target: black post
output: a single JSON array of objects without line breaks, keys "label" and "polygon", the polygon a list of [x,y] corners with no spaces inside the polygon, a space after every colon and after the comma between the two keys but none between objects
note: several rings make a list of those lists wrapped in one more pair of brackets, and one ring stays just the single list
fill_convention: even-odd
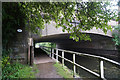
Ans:
[{"label": "black post", "polygon": [[34,55],[33,50],[33,46],[30,46],[30,66],[34,65],[33,64],[33,59]]}]

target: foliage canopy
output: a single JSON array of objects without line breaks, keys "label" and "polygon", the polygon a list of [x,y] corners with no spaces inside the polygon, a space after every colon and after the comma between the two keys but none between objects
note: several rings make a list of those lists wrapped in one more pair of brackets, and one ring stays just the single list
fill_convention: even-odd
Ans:
[{"label": "foliage canopy", "polygon": [[[74,38],[76,41],[83,40],[90,40],[89,36],[86,35],[81,33],[81,30],[89,30],[93,28],[94,27],[102,29],[106,34],[108,29],[112,30],[111,29],[111,26],[108,26],[108,22],[116,17],[115,13],[110,11],[110,9],[107,9],[107,7],[109,4],[109,2],[82,2],[78,3],[74,2],[42,2],[44,3],[38,2],[30,2],[32,3],[26,2],[28,3],[19,3],[19,4],[22,8],[22,9],[26,15],[27,19],[26,18],[26,23],[29,24],[29,28],[32,32],[37,33],[39,32],[39,29],[37,28],[43,29],[45,23],[50,23],[50,21],[55,21],[56,23],[56,27],[62,27],[64,32],[66,30],[67,32],[71,34],[70,38]],[[75,22],[76,24],[73,23]]]},{"label": "foliage canopy", "polygon": [[120,46],[120,24],[117,26],[115,26],[115,30],[118,32],[114,33],[113,34],[113,38],[114,36],[113,41],[115,41],[115,45]]},{"label": "foliage canopy", "polygon": [[[118,32],[116,32],[112,34],[114,38],[113,37],[113,42],[114,40],[116,47],[117,45],[119,52],[120,50],[120,11],[118,9],[118,21],[119,19],[118,24],[119,25],[115,26],[115,28],[114,29]],[[118,7],[120,8],[120,0],[118,3]]]},{"label": "foliage canopy", "polygon": [[[17,27],[23,26],[23,28],[25,24],[27,25],[27,29],[34,33],[39,33],[39,29],[43,29],[45,23],[50,23],[50,21],[55,21],[56,23],[56,28],[61,27],[62,27],[64,32],[65,30],[72,35],[69,37],[72,38],[76,40],[76,41],[83,40],[90,40],[90,36],[85,34],[82,34],[81,30],[89,30],[93,28],[94,27],[96,27],[96,29],[100,28],[101,29],[106,33],[109,28],[111,31],[111,26],[108,26],[108,22],[116,17],[115,12],[111,12],[110,9],[107,8],[108,5],[111,5],[107,2],[82,2],[78,3],[74,2],[13,2],[9,3],[9,2],[7,3],[3,3],[2,14],[3,12],[3,18],[2,16],[3,22],[3,41],[5,42],[2,42],[6,44],[10,41],[9,40],[13,39],[14,34],[15,35]],[[75,22],[76,24],[73,23]],[[7,34],[8,33],[10,34]]]}]

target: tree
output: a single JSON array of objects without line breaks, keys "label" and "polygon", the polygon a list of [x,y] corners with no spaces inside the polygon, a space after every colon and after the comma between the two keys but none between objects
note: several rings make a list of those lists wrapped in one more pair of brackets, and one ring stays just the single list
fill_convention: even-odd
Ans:
[{"label": "tree", "polygon": [[[111,26],[108,26],[108,22],[116,17],[115,12],[111,12],[110,9],[107,9],[107,6],[110,5],[109,2],[82,2],[78,3],[74,2],[43,2],[45,3],[39,2],[30,2],[32,3],[26,2],[28,3],[19,3],[19,5],[23,8],[21,8],[25,13],[27,17],[26,22],[28,25],[29,23],[29,29],[34,33],[38,33],[38,28],[43,29],[45,23],[50,23],[50,21],[54,21],[58,24],[56,24],[56,28],[58,27],[62,27],[64,32],[66,30],[67,32],[71,34],[70,38],[74,38],[76,41],[83,40],[90,40],[90,36],[85,34],[83,34],[82,35],[81,30],[89,30],[93,28],[94,27],[102,29],[106,34],[107,32],[107,30],[111,30]],[[72,23],[75,21],[78,21],[79,23],[79,24],[74,26]]]},{"label": "tree", "polygon": [[[114,33],[113,34],[113,40],[115,43],[115,44],[117,47],[120,53],[120,12],[118,8],[118,25],[117,26],[116,25],[114,29],[118,32]],[[120,7],[120,0],[118,3],[118,7],[119,9]]]},{"label": "tree", "polygon": [[114,30],[115,28],[116,32],[117,33],[113,33],[113,38],[114,36],[113,41],[115,41],[115,45],[118,46],[120,46],[120,25],[116,26],[115,26]]},{"label": "tree", "polygon": [[[14,3],[3,3],[3,18],[2,16],[3,22],[3,41],[5,44],[9,43],[10,39],[11,41],[13,37],[17,28],[17,26],[26,25],[24,24],[28,25],[27,29],[34,33],[39,33],[39,29],[43,29],[45,23],[50,23],[50,21],[54,21],[58,24],[56,24],[56,28],[61,27],[63,28],[63,31],[67,31],[71,34],[70,38],[74,38],[76,41],[83,40],[90,40],[90,36],[85,34],[82,34],[81,30],[89,30],[93,28],[94,27],[102,29],[105,33],[106,33],[109,28],[111,31],[111,26],[108,26],[107,24],[108,22],[116,17],[115,12],[111,12],[110,9],[105,8],[110,4],[107,2],[82,2],[78,3],[74,2],[16,2]],[[74,26],[72,23],[75,21],[78,21],[79,23],[79,24]]]}]

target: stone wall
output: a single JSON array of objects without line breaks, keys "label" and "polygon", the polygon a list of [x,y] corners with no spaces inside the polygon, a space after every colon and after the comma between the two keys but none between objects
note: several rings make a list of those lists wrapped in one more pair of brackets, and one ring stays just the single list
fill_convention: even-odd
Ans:
[{"label": "stone wall", "polygon": [[[18,61],[26,64],[27,62],[27,56],[28,50],[27,52],[28,48],[28,32],[24,29],[26,28],[19,28],[22,29],[22,32],[17,32],[17,33],[12,42],[12,45],[11,46],[13,50],[13,53],[10,54],[10,56],[12,59],[12,61],[20,60]],[[16,29],[16,31],[17,31],[17,30]]]}]

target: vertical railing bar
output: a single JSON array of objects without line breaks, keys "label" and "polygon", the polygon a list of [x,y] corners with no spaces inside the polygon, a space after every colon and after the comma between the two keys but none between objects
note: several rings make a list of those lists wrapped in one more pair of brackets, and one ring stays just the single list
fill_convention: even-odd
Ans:
[{"label": "vertical railing bar", "polygon": [[55,49],[53,49],[53,59],[55,59],[54,54],[55,56],[54,52],[55,54]]},{"label": "vertical railing bar", "polygon": [[75,54],[73,54],[73,77],[77,76],[76,75],[76,70],[75,59]]},{"label": "vertical railing bar", "polygon": [[49,57],[51,57],[52,49],[53,48],[50,48],[50,52]]},{"label": "vertical railing bar", "polygon": [[56,60],[58,63],[58,49],[56,49]]},{"label": "vertical railing bar", "polygon": [[52,47],[51,49],[51,59],[52,57]]},{"label": "vertical railing bar", "polygon": [[52,59],[54,59],[54,49],[52,49]]},{"label": "vertical railing bar", "polygon": [[64,51],[62,51],[62,66],[64,66]]},{"label": "vertical railing bar", "polygon": [[100,60],[100,78],[104,79],[104,69],[103,60]]}]

